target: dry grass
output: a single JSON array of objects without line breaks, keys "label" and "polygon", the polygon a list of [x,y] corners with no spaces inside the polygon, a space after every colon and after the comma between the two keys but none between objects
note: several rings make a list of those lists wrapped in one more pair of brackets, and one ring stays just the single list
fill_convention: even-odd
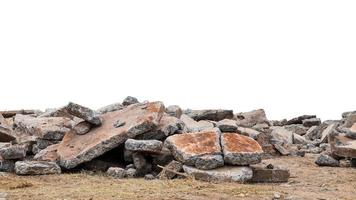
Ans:
[{"label": "dry grass", "polygon": [[284,157],[264,162],[280,164],[290,168],[293,178],[288,183],[278,184],[248,184],[226,183],[210,183],[202,182],[190,179],[163,180],[157,180],[149,181],[142,179],[126,179],[120,180],[111,178],[101,174],[88,174],[84,173],[40,176],[31,176],[21,177],[13,175],[7,175],[0,178],[0,192],[7,193],[9,199],[37,199],[41,200],[54,199],[83,199],[87,200],[108,199],[271,199],[274,192],[278,192],[284,196],[296,199],[354,199],[356,184],[356,169],[346,168],[340,168],[318,167],[313,164],[313,158],[302,158]]}]

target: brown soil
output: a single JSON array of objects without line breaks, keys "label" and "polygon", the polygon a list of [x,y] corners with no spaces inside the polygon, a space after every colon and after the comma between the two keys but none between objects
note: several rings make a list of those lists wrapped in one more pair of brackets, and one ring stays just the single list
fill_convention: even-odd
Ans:
[{"label": "brown soil", "polygon": [[119,180],[108,177],[102,174],[91,174],[85,173],[21,177],[10,174],[3,174],[0,178],[0,198],[6,194],[8,199],[19,199],[23,200],[30,199],[46,200],[51,199],[87,199],[85,200],[107,199],[199,199],[272,199],[275,193],[280,193],[282,197],[289,199],[356,199],[356,168],[342,168],[318,167],[313,163],[315,155],[308,155],[304,158],[296,157],[282,157],[262,161],[266,163],[271,163],[289,168],[291,172],[291,177],[288,183],[274,184],[248,184],[226,183],[212,183],[202,182],[190,179],[162,180],[147,181],[143,179],[125,179]]}]

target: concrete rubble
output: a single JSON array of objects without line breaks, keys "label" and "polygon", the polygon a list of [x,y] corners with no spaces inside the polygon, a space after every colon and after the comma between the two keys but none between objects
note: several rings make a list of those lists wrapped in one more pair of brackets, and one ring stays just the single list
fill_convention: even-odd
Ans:
[{"label": "concrete rubble", "polygon": [[162,102],[140,102],[137,98],[129,96],[120,103],[114,103],[96,110],[71,102],[60,108],[48,109],[44,112],[34,110],[0,111],[0,171],[14,173],[18,175],[41,175],[66,173],[78,170],[101,171],[111,177],[119,179],[140,177],[146,180],[192,177],[198,180],[216,182],[226,181],[233,182],[272,183],[287,182],[290,176],[289,170],[278,166],[266,165],[263,160],[280,156],[303,156],[307,154],[316,154],[315,164],[321,166],[342,167],[345,161],[355,168],[356,162],[356,111],[344,112],[340,120],[331,120],[323,121],[315,115],[303,115],[287,120],[269,120],[263,109],[236,113],[227,109],[211,109],[201,110],[183,109],[176,105],[165,107]]}]

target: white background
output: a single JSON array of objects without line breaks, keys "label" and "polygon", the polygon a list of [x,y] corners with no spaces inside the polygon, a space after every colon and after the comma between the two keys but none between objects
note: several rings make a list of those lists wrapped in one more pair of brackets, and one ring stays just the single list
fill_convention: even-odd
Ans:
[{"label": "white background", "polygon": [[339,119],[343,111],[356,110],[356,1],[301,0],[295,1],[191,1],[133,1],[48,1],[4,1],[0,2],[0,110],[27,108],[35,108],[42,109],[61,106],[70,101],[76,102],[92,108],[98,108],[114,102],[120,102],[128,95],[136,96],[141,100],[162,100],[166,105],[177,104],[184,108],[230,108],[237,112],[260,108],[265,109],[270,119],[290,118],[302,114],[316,114],[323,119]]}]

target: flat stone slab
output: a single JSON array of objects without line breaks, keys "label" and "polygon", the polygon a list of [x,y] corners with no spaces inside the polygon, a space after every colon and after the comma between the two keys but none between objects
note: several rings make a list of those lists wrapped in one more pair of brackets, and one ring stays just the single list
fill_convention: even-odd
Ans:
[{"label": "flat stone slab", "polygon": [[220,136],[219,132],[213,130],[211,131],[202,132],[194,133],[186,133],[174,135],[167,138],[165,142],[165,146],[171,151],[175,159],[187,165],[194,166],[197,158],[206,155],[221,155]]},{"label": "flat stone slab", "polygon": [[263,166],[255,165],[257,166],[251,166],[251,167],[253,171],[253,176],[250,182],[259,183],[273,183],[288,182],[288,180],[290,176],[290,171],[286,169],[277,168],[269,169]]},{"label": "flat stone slab", "polygon": [[329,141],[331,149],[333,155],[336,155],[341,157],[356,158],[356,140],[352,139],[349,138],[342,134],[340,134],[338,135],[329,137]]},{"label": "flat stone slab", "polygon": [[16,139],[12,134],[12,130],[10,126],[2,115],[0,113],[0,142],[9,142]]},{"label": "flat stone slab", "polygon": [[225,119],[232,119],[233,117],[233,110],[214,109],[200,110],[193,110],[187,109],[189,110],[185,110],[184,113],[185,114],[197,121],[203,120],[207,120],[218,121]]},{"label": "flat stone slab", "polygon": [[161,179],[172,179],[177,176],[177,174],[172,172],[179,172],[183,169],[183,165],[180,162],[173,160],[172,161],[164,167],[166,168],[161,171],[158,176],[160,180]]},{"label": "flat stone slab", "polygon": [[192,175],[195,179],[210,182],[244,182],[248,181],[252,178],[253,174],[252,168],[248,167],[247,167],[225,166],[220,168],[208,170],[203,170],[192,167],[185,165],[184,164],[183,169],[188,175]]},{"label": "flat stone slab", "polygon": [[222,120],[217,123],[217,127],[219,128],[221,132],[237,132],[238,126],[237,127],[237,122],[234,120],[229,119],[226,119]]},{"label": "flat stone slab", "polygon": [[183,114],[180,119],[184,122],[185,126],[184,128],[184,132],[190,133],[194,133],[204,131],[210,130],[214,128],[214,124],[213,124],[209,122],[204,120],[202,120],[198,122],[193,119],[187,115]]},{"label": "flat stone slab", "polygon": [[161,141],[155,140],[143,140],[128,139],[125,143],[125,149],[131,151],[149,153],[160,153],[163,147],[163,143]]},{"label": "flat stone slab", "polygon": [[157,127],[164,111],[164,105],[160,102],[151,102],[153,103],[138,104],[134,104],[117,111],[105,113],[101,116],[103,120],[101,126],[92,128],[88,133],[82,135],[78,135],[73,130],[66,134],[62,141],[58,146],[57,152],[59,156],[61,166],[68,169],[73,168],[82,163],[89,161],[122,144],[129,138],[134,138],[141,134],[149,131]]},{"label": "flat stone slab", "polygon": [[287,128],[281,127],[272,127],[272,134],[271,132],[272,139],[272,143],[288,144],[292,144],[293,142],[293,132],[286,129]]},{"label": "flat stone slab", "polygon": [[263,151],[260,145],[254,140],[252,138],[235,133],[222,133],[221,138],[221,143],[223,151],[224,159],[225,163],[235,165],[245,165],[256,164],[261,162],[261,158]]},{"label": "flat stone slab", "polygon": [[262,109],[257,109],[259,110],[254,110],[247,112],[240,113],[236,114],[236,117],[238,126],[247,127],[252,127],[257,124],[267,123],[268,121],[264,110]]},{"label": "flat stone slab", "polygon": [[65,105],[65,110],[70,114],[77,117],[89,122],[93,124],[94,125],[101,125],[101,121],[102,121],[99,114],[92,110],[88,108],[72,102],[70,102],[66,107]]},{"label": "flat stone slab", "polygon": [[18,175],[38,175],[55,174],[59,174],[61,173],[61,169],[57,164],[53,162],[37,161],[17,161],[15,164],[15,173]]},{"label": "flat stone slab", "polygon": [[11,145],[9,146],[1,147],[0,150],[0,157],[2,157],[4,159],[8,160],[23,159],[26,155],[26,150],[27,150],[25,146],[19,145]]}]

